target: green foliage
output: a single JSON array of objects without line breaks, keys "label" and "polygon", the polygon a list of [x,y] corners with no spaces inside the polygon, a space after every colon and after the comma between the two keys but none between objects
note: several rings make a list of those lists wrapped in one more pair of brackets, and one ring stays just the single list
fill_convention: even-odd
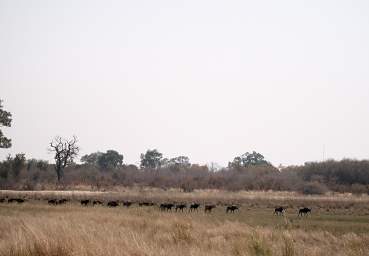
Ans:
[{"label": "green foliage", "polygon": [[251,153],[247,152],[240,156],[234,158],[234,160],[228,164],[229,168],[239,168],[251,166],[264,165],[270,165],[270,163],[265,160],[263,155],[254,151]]},{"label": "green foliage", "polygon": [[122,166],[124,157],[118,152],[114,150],[109,150],[105,153],[100,152],[96,152],[86,155],[85,155],[81,158],[81,162],[87,165],[98,167],[100,169],[104,170],[108,170],[115,169],[121,166]]},{"label": "green foliage", "polygon": [[105,153],[101,154],[98,158],[98,166],[102,169],[114,169],[122,165],[123,163],[123,155],[119,154],[117,151],[113,150],[109,150]]},{"label": "green foliage", "polygon": [[42,160],[38,160],[36,164],[36,167],[40,170],[45,171],[47,170],[49,165],[48,161]]},{"label": "green foliage", "polygon": [[32,158],[32,159],[27,160],[27,171],[29,171],[36,166],[37,162],[37,159]]},{"label": "green foliage", "polygon": [[369,185],[369,161],[367,160],[358,161],[356,160],[345,159],[340,161],[329,160],[324,162],[311,162],[307,163],[303,166],[295,168],[300,177],[305,181],[316,181],[316,177],[320,177],[320,182],[328,184],[332,183],[342,185],[350,185],[354,184]]},{"label": "green foliage", "polygon": [[[3,126],[10,127],[12,119],[11,118],[11,113],[4,110],[3,111],[2,100],[0,100],[0,128],[2,127]],[[2,130],[0,129],[0,144],[0,148],[7,148],[11,147],[11,139],[8,138],[4,136]]]},{"label": "green foliage", "polygon": [[6,180],[9,176],[10,170],[12,175],[15,179],[19,179],[18,178],[22,169],[26,167],[26,159],[25,154],[21,153],[18,153],[14,158],[9,154],[6,159],[1,163],[0,168],[0,177]]},{"label": "green foliage", "polygon": [[26,161],[26,159],[25,154],[21,153],[18,154],[17,153],[12,162],[12,168],[13,174],[15,178],[18,178],[19,175],[21,170],[25,167]]},{"label": "green foliage", "polygon": [[184,168],[188,168],[192,165],[191,164],[188,157],[186,156],[179,156],[169,159],[165,158],[161,160],[161,167],[164,167],[178,170],[179,169]]},{"label": "green foliage", "polygon": [[93,152],[95,153],[88,154],[81,157],[81,161],[82,163],[94,166],[98,166],[98,163],[99,157],[105,153],[99,152]]},{"label": "green foliage", "polygon": [[152,149],[154,150],[147,150],[145,154],[141,154],[141,162],[140,167],[143,168],[147,168],[156,169],[160,167],[162,162],[162,153],[161,153],[156,149]]},{"label": "green foliage", "polygon": [[12,167],[12,158],[10,154],[9,154],[6,159],[6,160],[3,161],[0,166],[0,177],[4,179],[7,179],[9,177],[9,173]]},{"label": "green foliage", "polygon": [[40,170],[45,171],[47,170],[49,165],[48,161],[43,160],[39,160],[32,158],[34,159],[29,159],[26,164],[27,166],[27,171],[29,171],[33,169],[34,168],[36,168]]}]

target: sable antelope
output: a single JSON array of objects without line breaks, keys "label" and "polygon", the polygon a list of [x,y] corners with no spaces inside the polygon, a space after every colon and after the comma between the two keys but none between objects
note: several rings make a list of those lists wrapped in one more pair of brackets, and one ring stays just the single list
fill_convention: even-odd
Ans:
[{"label": "sable antelope", "polygon": [[127,208],[131,206],[133,203],[129,201],[124,201],[123,204],[123,206],[126,206]]},{"label": "sable antelope", "polygon": [[161,203],[159,207],[161,211],[164,211],[166,208],[166,204],[165,203]]},{"label": "sable antelope", "polygon": [[274,214],[275,215],[283,215],[285,211],[285,208],[281,207],[277,207],[276,209],[275,207]]},{"label": "sable antelope", "polygon": [[184,209],[187,208],[186,204],[179,204],[175,206],[175,211],[177,212],[179,209],[182,213]]},{"label": "sable antelope", "polygon": [[200,206],[200,204],[196,203],[192,203],[190,206],[189,211],[191,212],[194,211],[192,210],[197,211]]},{"label": "sable antelope", "polygon": [[161,205],[160,203],[160,208],[163,212],[165,210],[167,211],[171,211],[174,206],[174,204],[170,203],[162,203]]},{"label": "sable antelope", "polygon": [[16,198],[10,198],[9,200],[8,198],[8,203],[16,202],[19,203],[23,203],[26,201],[24,199]]},{"label": "sable antelope", "polygon": [[118,202],[114,201],[109,201],[107,204],[108,207],[117,207],[119,205]]},{"label": "sable antelope", "polygon": [[151,202],[139,202],[139,205],[140,207],[145,206],[152,206],[155,204]]},{"label": "sable antelope", "polygon": [[205,205],[204,212],[206,213],[208,213],[206,212],[211,213],[212,209],[216,208],[216,205]]},{"label": "sable antelope", "polygon": [[69,201],[66,199],[60,199],[58,202],[58,204],[64,204]]},{"label": "sable antelope", "polygon": [[299,209],[298,217],[299,216],[307,216],[307,214],[311,213],[311,209],[309,208],[304,207],[304,208]]},{"label": "sable antelope", "polygon": [[103,203],[102,202],[98,200],[94,200],[93,203],[94,207],[96,205],[102,205]]},{"label": "sable antelope", "polygon": [[48,199],[48,204],[53,205],[57,205],[58,204],[58,200],[54,199],[50,199],[49,201]]},{"label": "sable antelope", "polygon": [[228,212],[233,213],[234,213],[235,210],[239,210],[239,207],[235,205],[230,205],[232,206],[227,206],[226,211],[226,213],[230,213]]},{"label": "sable antelope", "polygon": [[87,200],[82,200],[80,201],[81,205],[86,206],[90,203],[90,200],[86,199]]}]

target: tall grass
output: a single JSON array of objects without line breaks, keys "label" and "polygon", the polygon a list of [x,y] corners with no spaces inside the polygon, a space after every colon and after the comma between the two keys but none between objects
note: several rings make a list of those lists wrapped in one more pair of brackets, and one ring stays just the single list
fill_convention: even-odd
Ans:
[{"label": "tall grass", "polygon": [[282,256],[303,255],[313,256],[318,255],[369,255],[369,234],[359,234],[349,232],[342,234],[316,230],[307,231],[302,228],[282,228],[254,226],[243,223],[233,218],[226,218],[218,212],[213,215],[206,215],[201,212],[192,214],[178,213],[164,213],[155,208],[135,208],[130,209],[97,207],[84,208],[73,204],[55,207],[44,204],[30,203],[23,205],[0,205],[0,256],[42,256],[46,255],[59,256],[80,255],[84,256],[97,255],[109,256],[116,255],[210,255],[243,255],[247,256],[260,255],[278,255]]}]

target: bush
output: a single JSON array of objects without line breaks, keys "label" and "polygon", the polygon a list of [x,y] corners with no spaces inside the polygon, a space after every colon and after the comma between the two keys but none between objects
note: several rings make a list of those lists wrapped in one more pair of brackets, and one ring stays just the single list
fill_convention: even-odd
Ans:
[{"label": "bush", "polygon": [[189,193],[194,191],[194,187],[192,183],[190,182],[185,182],[181,184],[181,189],[184,191],[182,192]]},{"label": "bush", "polygon": [[324,194],[328,192],[328,188],[323,184],[316,182],[308,182],[303,185],[301,192],[306,195],[320,195]]},{"label": "bush", "polygon": [[369,193],[369,190],[367,186],[360,184],[353,184],[351,187],[351,192],[354,194],[362,194]]}]

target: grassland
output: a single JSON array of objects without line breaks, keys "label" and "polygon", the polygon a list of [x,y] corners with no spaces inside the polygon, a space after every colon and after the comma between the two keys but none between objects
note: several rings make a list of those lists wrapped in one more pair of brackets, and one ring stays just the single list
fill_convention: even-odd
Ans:
[{"label": "grassland", "polygon": [[[285,193],[269,193],[249,192],[223,193],[219,191],[197,191],[185,194],[178,191],[162,191],[152,190],[142,191],[129,190],[111,193],[91,192],[26,192],[0,191],[0,196],[16,196],[27,197],[28,201],[24,204],[0,203],[0,255],[28,256],[39,255],[144,255],[315,255],[369,255],[369,200],[367,196],[355,197],[348,195],[330,195],[318,197],[303,197],[297,194]],[[210,214],[205,214],[202,209],[197,213],[163,212],[156,207],[141,207],[134,205],[128,209],[123,207],[109,208],[105,206],[83,207],[77,201],[83,198],[98,198],[103,200],[120,199],[138,200],[189,202],[197,201],[201,203],[212,202],[217,203],[217,208]],[[73,200],[65,205],[51,206],[43,199],[51,197],[69,198]],[[226,214],[224,208],[226,203],[236,203],[241,205],[241,210],[233,214]],[[302,218],[297,216],[297,209],[302,206],[312,207],[313,211],[311,216]],[[273,208],[276,204],[288,207],[285,216],[273,216]]]}]

